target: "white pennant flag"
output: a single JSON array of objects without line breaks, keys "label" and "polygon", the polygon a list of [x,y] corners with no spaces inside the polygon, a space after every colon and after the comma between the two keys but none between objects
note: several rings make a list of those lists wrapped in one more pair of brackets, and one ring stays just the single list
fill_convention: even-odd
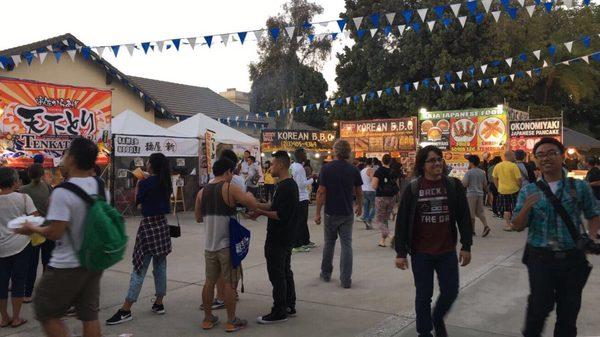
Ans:
[{"label": "white pennant flag", "polygon": [[344,30],[343,34],[346,39],[347,39],[349,38],[351,33],[350,32],[349,30]]},{"label": "white pennant flag", "polygon": [[357,30],[358,29],[359,29],[361,24],[363,20],[363,17],[356,17],[354,18],[353,19],[354,24]]},{"label": "white pennant flag", "polygon": [[540,59],[540,55],[541,51],[539,50],[537,50],[533,52],[534,56],[539,60]]},{"label": "white pennant flag", "polygon": [[433,79],[435,80],[437,84],[440,84],[440,76],[438,76]]},{"label": "white pennant flag", "polygon": [[570,53],[571,53],[573,44],[573,41],[568,42],[564,43],[565,46],[569,52]]},{"label": "white pennant flag", "polygon": [[481,88],[482,85],[482,80],[478,80],[477,82]]},{"label": "white pennant flag", "polygon": [[74,62],[75,58],[76,50],[68,50],[67,53],[73,62]]},{"label": "white pennant flag", "polygon": [[399,31],[399,35],[402,35],[405,30],[406,26],[404,25],[399,25],[398,28]]},{"label": "white pennant flag", "polygon": [[139,94],[140,98],[143,98],[144,95],[143,92],[140,91]]},{"label": "white pennant flag", "polygon": [[443,85],[439,84],[438,86],[441,91],[443,89]]},{"label": "white pennant flag", "polygon": [[322,103],[316,103],[316,108],[319,109],[321,104]]},{"label": "white pennant flag", "polygon": [[305,112],[307,107],[305,104],[302,108],[303,108],[303,112]]},{"label": "white pennant flag", "polygon": [[329,21],[323,21],[325,22],[321,22],[319,23],[321,27],[327,28],[329,24]]},{"label": "white pennant flag", "polygon": [[385,14],[387,20],[389,25],[392,25],[395,17],[396,13],[392,12],[393,13],[389,13]]},{"label": "white pennant flag", "polygon": [[395,88],[394,86],[395,91],[399,94],[400,94],[400,86],[396,86]]},{"label": "white pennant flag", "polygon": [[496,84],[497,80],[497,78],[495,77],[491,79],[493,80],[492,81],[494,85]]},{"label": "white pennant flag", "polygon": [[335,106],[336,101],[335,100],[331,100],[330,103],[331,107]]},{"label": "white pennant flag", "polygon": [[513,66],[512,65],[512,58],[508,58],[505,60],[509,67]]},{"label": "white pennant flag", "polygon": [[452,89],[455,89],[455,84],[453,83],[449,84],[451,85]]},{"label": "white pennant flag", "polygon": [[574,7],[573,6],[573,0],[563,0],[563,4],[568,8]]},{"label": "white pennant flag", "polygon": [[261,39],[263,34],[263,30],[257,30],[253,32],[255,36],[257,42],[259,42]]},{"label": "white pennant flag", "polygon": [[544,59],[543,67],[542,65],[543,68],[548,67],[548,65],[546,61]]},{"label": "white pennant flag", "polygon": [[159,52],[162,52],[165,41],[156,41],[156,42]]},{"label": "white pennant flag", "polygon": [[296,26],[289,26],[291,27],[286,27],[285,29],[287,34],[289,38],[292,38],[294,33],[295,27]]},{"label": "white pennant flag", "polygon": [[351,97],[346,97],[346,101],[347,105],[349,105],[351,100]]},{"label": "white pennant flag", "polygon": [[525,2],[525,0],[518,0],[518,1],[522,8],[523,6],[524,8]]},{"label": "white pennant flag", "polygon": [[191,37],[193,38],[188,38],[188,41],[191,48],[193,50],[195,49],[196,39],[196,37]]},{"label": "white pennant flag", "polygon": [[37,55],[39,56],[40,64],[43,64],[45,59],[47,55],[47,52],[41,52]]},{"label": "white pennant flag", "polygon": [[585,62],[589,64],[589,58],[586,54],[586,56],[582,56],[581,59],[585,61]]},{"label": "white pennant flag", "polygon": [[511,81],[514,81],[515,75],[516,74],[512,74],[510,75]]},{"label": "white pennant flag", "polygon": [[566,60],[568,61],[565,61],[561,62],[561,64],[566,65],[570,65],[570,61]]},{"label": "white pennant flag", "polygon": [[100,46],[102,47],[97,47],[96,49],[96,53],[98,54],[101,59],[103,54],[103,53],[106,47]]},{"label": "white pennant flag", "polygon": [[528,13],[530,16],[531,18],[533,14],[533,13],[535,10],[535,5],[529,5],[531,6],[527,6],[526,9]]},{"label": "white pennant flag", "polygon": [[486,70],[488,65],[486,64],[484,65],[482,65],[481,68],[483,74],[485,74]]},{"label": "white pennant flag", "polygon": [[303,36],[296,36],[296,39],[298,43],[303,39]]},{"label": "white pennant flag", "polygon": [[456,3],[458,4],[454,4],[450,5],[450,7],[456,18],[457,17],[458,17],[461,6],[461,3]]},{"label": "white pennant flag", "polygon": [[418,14],[420,17],[422,22],[425,22],[426,15],[428,11],[428,8],[425,8],[417,10]]},{"label": "white pennant flag", "polygon": [[362,95],[361,93],[361,97],[363,101],[365,101],[366,95],[366,93],[363,93]]},{"label": "white pennant flag", "polygon": [[133,44],[129,44],[125,45],[125,46],[128,51],[130,55],[131,56],[132,56],[135,48],[135,45]]},{"label": "white pennant flag", "polygon": [[375,33],[376,34],[378,30],[377,28],[374,28],[370,29],[371,36],[374,37]]},{"label": "white pennant flag", "polygon": [[481,0],[483,6],[487,14],[487,11],[488,13],[491,5],[492,0]]},{"label": "white pennant flag", "polygon": [[460,79],[462,79],[463,71],[458,71],[457,74]]},{"label": "white pennant flag", "polygon": [[377,93],[377,95],[380,99],[382,92],[382,90],[378,90]]},{"label": "white pennant flag", "polygon": [[464,28],[467,18],[467,16],[462,16],[458,18],[460,23],[463,28]]},{"label": "white pennant flag", "polygon": [[19,55],[12,55],[11,57],[15,66],[15,67],[19,65],[21,62],[21,56]]},{"label": "white pennant flag", "polygon": [[229,40],[229,36],[231,35],[227,34],[221,34],[220,36],[223,44],[224,44],[225,48],[226,47]]},{"label": "white pennant flag", "polygon": [[530,77],[532,77],[532,71],[528,70],[530,71],[526,71],[527,75]]},{"label": "white pennant flag", "polygon": [[418,81],[413,83],[415,90],[418,90],[419,86],[419,82]]},{"label": "white pennant flag", "polygon": [[495,22],[498,22],[500,17],[501,11],[493,11],[492,14],[495,20]]},{"label": "white pennant flag", "polygon": [[436,21],[434,20],[432,21],[430,21],[426,24],[428,24],[428,27],[430,31],[433,31],[433,29],[435,25]]}]

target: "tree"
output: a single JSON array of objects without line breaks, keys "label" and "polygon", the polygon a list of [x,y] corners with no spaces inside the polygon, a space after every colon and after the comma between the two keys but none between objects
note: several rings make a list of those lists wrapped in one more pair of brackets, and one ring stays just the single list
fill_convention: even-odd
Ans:
[{"label": "tree", "polygon": [[[297,40],[296,36],[303,36],[303,40],[314,31],[312,27],[306,23],[311,21],[314,15],[324,12],[322,7],[307,0],[291,0],[283,6],[283,13],[268,19],[267,24],[268,29],[279,28],[280,36],[275,40],[270,36],[261,40],[258,46],[260,60],[256,63],[251,63],[249,67],[250,79],[252,83],[250,108],[252,113],[281,110],[281,116],[277,118],[278,127],[290,127],[294,118],[305,121],[316,126],[322,123],[322,115],[311,113],[289,113],[290,108],[326,99],[327,84],[319,70],[325,60],[329,55],[331,48],[331,42],[325,39],[315,39],[309,43]],[[295,27],[293,36],[285,36],[287,27]]]}]

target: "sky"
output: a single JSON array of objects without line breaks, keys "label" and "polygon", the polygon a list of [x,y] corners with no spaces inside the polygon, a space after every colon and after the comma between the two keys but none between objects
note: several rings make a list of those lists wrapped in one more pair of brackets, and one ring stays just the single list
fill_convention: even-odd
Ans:
[{"label": "sky", "polygon": [[[12,27],[10,35],[6,30],[0,39],[0,50],[34,42],[66,33],[70,33],[89,46],[136,43],[182,37],[198,37],[265,28],[266,18],[281,12],[281,7],[285,0],[167,0],[109,0],[95,1],[53,0],[12,1],[10,15],[3,15],[2,20],[3,27]],[[218,92],[224,91],[228,88],[236,88],[241,91],[249,91],[251,86],[248,71],[249,63],[259,60],[254,35],[250,32],[244,45],[230,41],[226,47],[215,37],[211,48],[197,46],[194,51],[185,44],[178,53],[172,48],[162,53],[150,53],[146,55],[137,49],[131,57],[124,48],[120,50],[116,59],[108,49],[102,56],[126,74],[180,83],[206,87]],[[344,0],[312,0],[324,7],[324,13],[315,17],[314,21],[335,20],[344,9]],[[328,94],[336,90],[335,76],[336,52],[343,50],[342,42],[337,42],[322,70],[329,87]],[[328,29],[333,31],[337,26],[334,22]],[[46,62],[52,60],[49,56]]]}]

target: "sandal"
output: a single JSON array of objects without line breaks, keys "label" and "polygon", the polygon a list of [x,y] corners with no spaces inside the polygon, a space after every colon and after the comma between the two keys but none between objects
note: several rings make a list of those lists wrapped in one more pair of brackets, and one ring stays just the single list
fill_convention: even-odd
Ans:
[{"label": "sandal", "polygon": [[209,330],[213,328],[218,324],[219,320],[218,316],[212,315],[209,320],[204,320],[202,323],[202,329],[205,330]]},{"label": "sandal", "polygon": [[12,325],[12,320],[10,320],[4,324],[0,325],[0,328],[5,328]]},{"label": "sandal", "polygon": [[482,237],[485,237],[489,234],[491,230],[490,231],[490,227],[485,227],[482,233]]},{"label": "sandal", "polygon": [[15,325],[13,324],[10,325],[12,329],[13,328],[17,328],[27,323],[28,321],[25,319],[21,319],[21,322],[20,323]]},{"label": "sandal", "polygon": [[226,332],[233,332],[246,328],[248,324],[246,320],[240,319],[236,317],[233,321],[228,321],[226,325]]}]

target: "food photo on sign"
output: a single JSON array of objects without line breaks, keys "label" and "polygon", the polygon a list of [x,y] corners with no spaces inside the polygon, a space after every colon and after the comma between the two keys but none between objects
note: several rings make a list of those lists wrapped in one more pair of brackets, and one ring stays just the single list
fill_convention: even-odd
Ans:
[{"label": "food photo on sign", "polygon": [[562,142],[563,129],[563,125],[561,116],[556,118],[535,119],[525,120],[515,120],[509,122],[510,141],[509,144],[511,150],[523,150],[527,152],[532,152],[535,143],[544,137],[553,137]]},{"label": "food photo on sign", "polygon": [[340,134],[341,138],[347,140],[351,145],[353,152],[367,155],[371,153],[388,153],[406,151],[414,151],[416,146],[415,133],[416,118],[411,117],[407,118],[402,118],[356,121],[340,121]]}]

